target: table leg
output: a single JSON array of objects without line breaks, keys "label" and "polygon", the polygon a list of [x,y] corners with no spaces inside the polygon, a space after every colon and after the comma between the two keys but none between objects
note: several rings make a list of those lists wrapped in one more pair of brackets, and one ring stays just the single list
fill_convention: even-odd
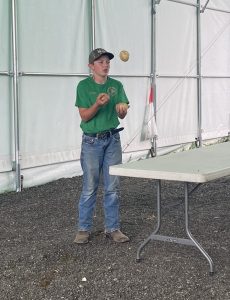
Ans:
[{"label": "table leg", "polygon": [[214,269],[213,262],[211,258],[198,242],[195,239],[192,235],[189,229],[189,215],[188,211],[189,207],[188,201],[189,195],[188,182],[185,182],[185,226],[187,235],[189,238],[197,248],[198,248],[208,261],[210,266],[210,274],[211,276],[214,272]]},{"label": "table leg", "polygon": [[137,255],[136,260],[138,263],[141,259],[140,256],[141,252],[144,248],[151,240],[155,240],[175,243],[187,245],[192,246],[196,246],[205,257],[208,260],[210,268],[210,275],[213,275],[214,271],[214,267],[213,262],[211,258],[198,242],[195,239],[192,235],[189,229],[189,216],[188,209],[189,211],[189,206],[188,202],[189,196],[200,184],[198,184],[190,193],[188,187],[188,182],[185,182],[185,212],[184,210],[185,216],[185,228],[188,239],[174,237],[161,235],[162,234],[156,234],[159,232],[161,225],[161,180],[157,180],[157,225],[155,229],[142,243],[139,247],[137,251]]},{"label": "table leg", "polygon": [[160,229],[161,223],[161,180],[157,180],[157,224],[156,228],[152,234],[142,242],[142,243],[139,247],[137,251],[137,255],[136,260],[138,262],[140,262],[141,258],[140,259],[140,254],[143,249],[151,240],[153,235],[156,235]]}]

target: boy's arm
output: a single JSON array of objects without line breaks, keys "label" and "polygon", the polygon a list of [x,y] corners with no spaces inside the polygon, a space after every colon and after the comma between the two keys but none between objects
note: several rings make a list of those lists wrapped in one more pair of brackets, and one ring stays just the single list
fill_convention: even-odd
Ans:
[{"label": "boy's arm", "polygon": [[79,113],[82,120],[82,121],[86,122],[93,118],[97,113],[100,108],[101,107],[105,105],[109,102],[109,95],[105,93],[100,93],[97,98],[95,103],[90,107],[89,108],[85,108],[79,107]]}]

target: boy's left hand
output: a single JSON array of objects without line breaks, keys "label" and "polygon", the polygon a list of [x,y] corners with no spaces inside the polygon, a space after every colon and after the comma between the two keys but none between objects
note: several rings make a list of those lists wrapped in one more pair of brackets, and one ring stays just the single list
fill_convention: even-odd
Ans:
[{"label": "boy's left hand", "polygon": [[120,118],[122,119],[126,116],[128,108],[129,107],[127,103],[120,103],[116,104],[116,110],[119,117]]}]

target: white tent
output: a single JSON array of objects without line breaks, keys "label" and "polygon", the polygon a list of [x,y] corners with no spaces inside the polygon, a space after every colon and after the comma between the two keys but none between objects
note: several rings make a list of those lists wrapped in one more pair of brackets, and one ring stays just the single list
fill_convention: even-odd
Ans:
[{"label": "white tent", "polygon": [[[76,86],[81,79],[88,75],[88,55],[92,48],[101,47],[114,53],[115,57],[111,64],[110,75],[122,81],[130,102],[129,114],[122,123],[126,129],[122,133],[123,157],[125,161],[147,156],[150,149],[158,155],[181,146],[195,144],[200,147],[206,140],[228,137],[230,129],[230,0],[100,0],[0,0],[0,182],[0,192],[15,190],[20,191],[22,186],[27,187],[48,182],[63,177],[69,177],[82,174],[79,161],[81,139],[80,120],[78,112],[74,105]],[[124,49],[130,52],[130,58],[126,63],[119,60],[119,52]],[[156,118],[157,132],[150,132]],[[153,96],[153,106],[148,100]]]}]

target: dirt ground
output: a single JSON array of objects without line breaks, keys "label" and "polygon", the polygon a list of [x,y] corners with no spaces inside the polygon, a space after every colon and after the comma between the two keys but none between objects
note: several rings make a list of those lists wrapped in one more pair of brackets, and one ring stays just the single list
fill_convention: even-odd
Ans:
[{"label": "dirt ground", "polygon": [[[103,236],[103,226],[102,189],[98,194],[98,201],[94,219],[94,229],[90,243],[86,245],[74,245],[76,214],[76,202],[80,195],[82,178],[77,177],[69,179],[63,179],[41,186],[25,189],[20,193],[9,193],[0,195],[0,300],[30,299],[43,300],[75,299],[84,300],[136,300],[166,299],[171,300],[199,300],[230,300],[230,262],[229,258],[230,242],[229,228],[230,204],[230,177],[205,184],[192,194],[190,201],[190,228],[193,235],[210,255],[215,265],[215,275],[210,276],[208,262],[196,247],[156,241],[152,241],[146,246],[141,255],[141,262],[136,262],[136,253],[140,244],[154,229],[156,222],[156,181],[134,178],[121,178],[121,216],[122,230],[130,237],[131,241],[125,244],[116,244]],[[183,208],[184,210],[183,184],[174,182],[162,182],[162,213],[163,219],[161,234],[185,238]]]}]

